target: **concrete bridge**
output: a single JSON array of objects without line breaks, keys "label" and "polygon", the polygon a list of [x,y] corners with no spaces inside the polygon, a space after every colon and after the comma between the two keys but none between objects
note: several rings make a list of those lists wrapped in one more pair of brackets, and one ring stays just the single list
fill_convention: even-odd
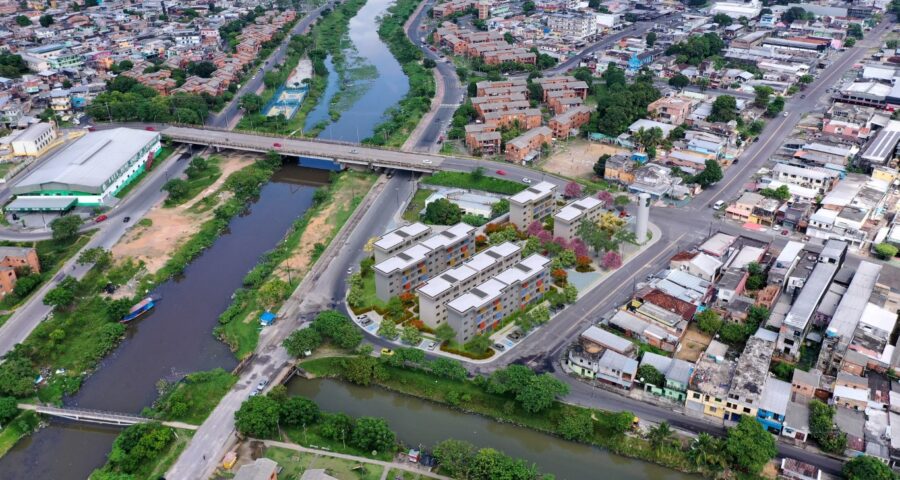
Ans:
[{"label": "concrete bridge", "polygon": [[363,166],[371,168],[387,168],[429,173],[441,170],[448,157],[438,155],[406,152],[348,143],[319,140],[301,139],[266,134],[238,132],[204,127],[172,126],[159,126],[158,131],[175,142],[246,151],[261,152],[276,151],[282,155],[293,156],[315,160],[333,161],[343,166]]},{"label": "concrete bridge", "polygon": [[[156,420],[136,415],[123,413],[74,408],[49,406],[20,403],[17,408],[24,410],[30,410],[40,414],[76,421],[90,423],[119,426],[128,426],[141,423],[148,423]],[[184,429],[197,430],[197,426],[180,422],[173,422],[163,421],[162,424],[170,427]]]}]

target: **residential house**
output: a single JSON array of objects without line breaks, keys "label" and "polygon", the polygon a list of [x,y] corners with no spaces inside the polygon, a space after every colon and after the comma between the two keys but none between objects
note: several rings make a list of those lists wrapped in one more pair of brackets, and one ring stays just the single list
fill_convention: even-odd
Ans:
[{"label": "residential house", "polygon": [[738,422],[742,416],[757,416],[763,394],[763,389],[767,378],[775,343],[773,339],[764,334],[766,330],[759,330],[755,335],[749,338],[741,355],[738,359],[734,377],[728,390],[726,406],[727,413],[725,419],[734,422]]},{"label": "residential house", "polygon": [[480,123],[478,124],[470,124],[465,126],[465,142],[470,153],[490,156],[498,154],[500,152],[502,140],[501,133],[497,129],[496,125]]},{"label": "residential house", "polygon": [[735,373],[736,366],[734,362],[725,358],[728,347],[716,340],[712,340],[705,353],[698,361],[690,378],[685,405],[685,413],[699,415],[706,415],[719,419],[725,418],[726,412],[726,400],[729,388]]},{"label": "residential house", "polygon": [[727,218],[740,222],[749,223],[754,209],[764,198],[759,194],[751,192],[744,192],[739,199],[727,207],[725,212]]},{"label": "residential house", "polygon": [[791,383],[786,382],[778,379],[772,376],[766,378],[756,415],[757,419],[763,426],[769,432],[777,435],[782,433],[790,399],[791,393]]},{"label": "residential house", "polygon": [[831,190],[832,186],[838,179],[839,175],[836,171],[818,167],[805,168],[781,163],[777,163],[773,169],[773,178],[784,183],[791,184],[813,189],[820,194],[824,194]]},{"label": "residential house", "polygon": [[278,480],[277,472],[279,468],[278,464],[273,460],[266,458],[258,458],[252,463],[242,465],[234,477],[234,480]]},{"label": "residential house", "polygon": [[662,97],[648,105],[647,110],[650,113],[651,117],[668,124],[678,126],[686,123],[692,109],[692,101],[678,97]]},{"label": "residential house", "polygon": [[683,360],[667,357],[650,352],[645,352],[641,360],[640,365],[651,365],[664,376],[664,385],[654,385],[640,378],[637,379],[644,384],[644,390],[671,400],[683,403],[686,398],[686,393],[694,367],[692,363]]},{"label": "residential house", "polygon": [[635,178],[635,170],[638,165],[636,161],[624,155],[615,155],[607,159],[604,168],[604,179],[608,181],[614,181],[626,185],[634,184]]},{"label": "residential house", "polygon": [[505,154],[506,161],[519,164],[523,164],[534,160],[539,154],[542,147],[546,144],[550,144],[553,140],[551,129],[545,126],[539,126],[531,129],[506,143]]},{"label": "residential house", "polygon": [[28,247],[18,247],[6,246],[0,248],[0,296],[5,296],[13,291],[19,276],[26,274],[40,274],[41,271],[39,258],[35,249]]},{"label": "residential house", "polygon": [[809,423],[809,413],[808,400],[804,398],[800,398],[795,401],[791,400],[788,404],[782,430],[781,435],[795,440],[796,442],[805,443],[809,435],[810,430]]},{"label": "residential house", "polygon": [[816,397],[822,383],[822,375],[821,371],[814,369],[807,371],[802,370],[798,368],[794,370],[792,378],[791,387],[792,397],[797,400],[807,402]]}]

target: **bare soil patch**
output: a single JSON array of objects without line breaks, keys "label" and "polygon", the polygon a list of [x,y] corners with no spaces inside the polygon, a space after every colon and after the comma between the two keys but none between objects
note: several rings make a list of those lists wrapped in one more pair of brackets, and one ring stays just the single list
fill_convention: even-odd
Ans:
[{"label": "bare soil patch", "polygon": [[675,358],[691,362],[696,362],[701,356],[711,342],[711,337],[697,329],[696,325],[692,323],[681,341],[681,349],[675,354]]},{"label": "bare soil patch", "polygon": [[601,155],[606,154],[613,155],[626,152],[627,151],[610,145],[580,140],[572,140],[567,143],[559,141],[557,149],[540,167],[544,171],[569,177],[591,177],[593,173],[593,166]]}]

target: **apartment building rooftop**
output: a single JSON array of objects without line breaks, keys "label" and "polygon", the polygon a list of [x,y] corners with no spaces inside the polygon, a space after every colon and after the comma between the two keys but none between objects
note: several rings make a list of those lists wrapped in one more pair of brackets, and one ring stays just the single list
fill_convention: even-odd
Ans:
[{"label": "apartment building rooftop", "polygon": [[375,269],[380,271],[385,274],[390,274],[395,271],[402,270],[425,260],[428,254],[432,249],[421,244],[417,244],[412,246],[374,266]]},{"label": "apartment building rooftop", "polygon": [[863,314],[881,271],[881,265],[865,261],[861,261],[846,292],[842,298],[825,332],[826,337],[838,337],[848,342]]},{"label": "apartment building rooftop", "polygon": [[541,200],[554,193],[555,189],[555,185],[549,182],[543,181],[535,185],[531,186],[509,198],[509,202],[516,204],[524,204]]},{"label": "apartment building rooftop", "polygon": [[512,267],[487,280],[468,292],[447,303],[447,308],[461,312],[465,312],[472,308],[480,308],[498,298],[503,292],[506,287],[515,283],[526,281],[550,263],[550,259],[537,254],[533,254],[517,263]]},{"label": "apartment building rooftop", "polygon": [[584,214],[584,212],[597,207],[602,203],[599,199],[590,196],[571,202],[553,216],[568,222],[571,222]]},{"label": "apartment building rooftop", "polygon": [[474,276],[488,268],[501,259],[517,253],[521,248],[509,241],[499,245],[490,247],[474,256],[468,261],[456,268],[450,269],[439,275],[428,280],[423,286],[419,288],[418,292],[432,298],[436,297],[456,285]]},{"label": "apartment building rooftop", "polygon": [[805,329],[820,301],[832,280],[839,266],[833,263],[818,263],[806,281],[800,293],[797,297],[784,321],[784,324],[799,330]]},{"label": "apartment building rooftop", "polygon": [[525,282],[531,279],[535,274],[539,272],[550,263],[550,259],[538,254],[534,254],[517,263],[512,267],[498,274],[495,278],[509,285],[518,282]]},{"label": "apartment building rooftop", "polygon": [[476,227],[460,222],[441,232],[421,242],[422,245],[430,249],[434,249],[443,248],[453,244],[466,237],[476,230]]},{"label": "apartment building rooftop", "polygon": [[385,250],[389,250],[402,243],[407,238],[422,234],[430,229],[430,227],[421,223],[418,222],[400,227],[385,234],[377,240],[374,244],[377,247]]}]

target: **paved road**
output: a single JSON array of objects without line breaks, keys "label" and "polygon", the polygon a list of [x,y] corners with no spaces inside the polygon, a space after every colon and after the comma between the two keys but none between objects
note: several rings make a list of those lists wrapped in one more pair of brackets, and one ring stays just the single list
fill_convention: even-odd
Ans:
[{"label": "paved road", "polygon": [[[167,194],[161,190],[163,184],[170,178],[180,175],[188,165],[190,154],[183,156],[177,151],[161,165],[150,173],[131,193],[125,200],[108,214],[109,218],[106,222],[99,224],[95,233],[85,248],[101,247],[110,249],[135,222],[142,217],[156,204],[164,199]],[[50,314],[52,309],[42,303],[43,296],[67,275],[80,279],[90,270],[90,265],[77,265],[77,254],[64,264],[57,275],[51,280],[47,282],[22,306],[17,308],[15,312],[0,329],[0,356],[5,355],[17,344],[25,340],[38,324]],[[133,220],[127,224],[122,219],[127,216]]]},{"label": "paved road", "polygon": [[422,121],[429,121],[413,147],[413,151],[432,152],[438,149],[438,141],[451,122],[453,114],[463,100],[466,92],[461,85],[453,63],[443,61],[437,53],[422,45],[430,31],[420,28],[427,19],[427,10],[433,6],[435,0],[427,0],[419,10],[417,15],[407,23],[406,30],[407,36],[413,44],[419,46],[426,58],[430,58],[436,62],[440,78],[443,84],[443,94],[440,105],[436,111],[429,112]]},{"label": "paved road", "polygon": [[614,43],[624,38],[631,37],[644,37],[647,32],[652,29],[655,23],[666,24],[675,22],[680,18],[680,14],[674,13],[660,18],[655,21],[639,22],[623,30],[604,37],[598,41],[586,47],[571,57],[568,58],[554,67],[543,72],[547,76],[563,73],[569,70],[578,67],[581,61],[599,51],[605,50]]},{"label": "paved road", "polygon": [[239,105],[240,98],[249,93],[256,93],[263,84],[263,80],[265,73],[273,69],[276,65],[281,64],[286,56],[288,43],[289,45],[292,36],[304,33],[310,25],[318,19],[322,9],[333,7],[333,0],[326,4],[311,11],[295,25],[285,37],[282,42],[257,71],[255,75],[244,83],[234,96],[232,101],[217,113],[210,113],[206,123],[210,126],[229,129],[238,122],[243,113]]}]

